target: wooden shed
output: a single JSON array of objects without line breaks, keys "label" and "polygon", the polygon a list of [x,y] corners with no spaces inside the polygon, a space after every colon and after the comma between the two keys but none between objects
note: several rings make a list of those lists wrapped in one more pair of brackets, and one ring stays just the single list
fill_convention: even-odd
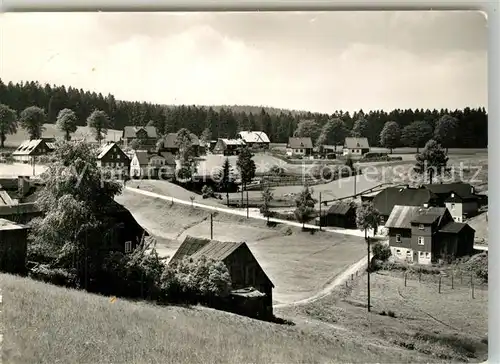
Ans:
[{"label": "wooden shed", "polygon": [[24,225],[16,223],[6,219],[0,218],[0,271],[3,272],[16,274],[25,272],[26,266],[27,245],[28,227]]},{"label": "wooden shed", "polygon": [[274,285],[261,267],[245,242],[224,242],[213,240],[187,236],[177,251],[172,258],[169,265],[188,256],[194,259],[198,259],[204,256],[208,259],[222,261],[226,266],[231,276],[232,290],[229,300],[235,304],[230,306],[228,310],[251,317],[262,318],[267,318],[272,317],[273,313],[272,308],[272,292]]},{"label": "wooden shed", "polygon": [[321,220],[321,225],[324,226],[339,227],[347,229],[356,229],[356,204],[351,201],[337,201],[339,202],[334,202],[326,212],[322,213]]}]

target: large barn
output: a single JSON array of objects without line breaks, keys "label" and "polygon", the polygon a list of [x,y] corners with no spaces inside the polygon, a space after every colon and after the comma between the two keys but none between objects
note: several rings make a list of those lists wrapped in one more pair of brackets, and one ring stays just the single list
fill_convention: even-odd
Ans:
[{"label": "large barn", "polygon": [[261,267],[245,242],[224,242],[213,240],[187,236],[169,263],[169,265],[186,257],[194,259],[198,259],[204,256],[208,259],[212,259],[218,261],[222,261],[226,266],[230,274],[232,283],[232,291],[230,297],[233,305],[232,310],[236,313],[244,314],[248,316],[261,318],[272,317],[273,313],[272,308],[272,292],[274,285]]}]

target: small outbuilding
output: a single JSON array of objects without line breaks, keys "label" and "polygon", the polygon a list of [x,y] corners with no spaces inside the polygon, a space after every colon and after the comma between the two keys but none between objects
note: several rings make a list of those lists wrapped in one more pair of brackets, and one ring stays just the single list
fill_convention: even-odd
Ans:
[{"label": "small outbuilding", "polygon": [[0,271],[2,272],[16,274],[24,273],[26,268],[27,244],[28,230],[29,230],[28,226],[16,223],[6,219],[0,218]]},{"label": "small outbuilding", "polygon": [[338,227],[348,229],[356,229],[356,204],[351,201],[337,201],[332,204],[327,211],[323,212],[321,218],[321,226]]}]

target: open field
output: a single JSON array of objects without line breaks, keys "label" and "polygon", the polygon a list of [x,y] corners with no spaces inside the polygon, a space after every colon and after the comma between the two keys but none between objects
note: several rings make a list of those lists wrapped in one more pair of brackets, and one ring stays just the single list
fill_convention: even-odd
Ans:
[{"label": "open field", "polygon": [[[293,307],[276,310],[283,316],[301,315],[360,334],[368,340],[378,338],[382,340],[389,346],[412,349],[415,354],[420,353],[434,356],[433,360],[464,361],[482,362],[487,358],[488,303],[487,290],[476,288],[474,300],[467,285],[456,285],[453,290],[449,284],[443,284],[439,295],[437,285],[426,281],[408,280],[405,288],[403,277],[387,272],[371,274],[371,298],[372,312],[368,313],[366,307],[366,274],[348,283],[349,287],[343,288],[336,294],[302,307]],[[392,311],[396,316],[381,315],[382,311]]]},{"label": "open field", "polygon": [[[28,134],[23,128],[18,128],[17,133],[12,135],[7,135],[7,138],[5,142],[5,147],[16,147],[23,141],[29,138]],[[58,139],[64,137],[64,133],[57,128],[55,124],[49,124],[44,124],[45,129],[42,135],[45,138],[54,138]],[[75,139],[85,138],[88,141],[93,141],[95,140],[90,130],[87,126],[79,126],[76,132],[72,134],[72,138]],[[122,135],[123,131],[117,130],[109,129],[105,140],[112,141],[119,141]]]},{"label": "open field", "polygon": [[[361,259],[365,253],[365,242],[359,237],[325,232],[302,232],[300,228],[286,226],[266,227],[266,222],[223,213],[214,213],[214,239],[225,241],[245,241],[275,285],[274,297],[277,302],[293,302],[310,296],[319,291],[350,265]],[[210,215],[208,211],[178,204],[171,204],[162,200],[139,195],[128,190],[115,199],[130,210],[141,225],[158,238],[157,250],[163,256],[172,256],[180,245],[186,235],[210,238]]]},{"label": "open field", "polygon": [[200,307],[185,308],[177,307],[164,307],[138,302],[132,302],[118,299],[112,304],[109,298],[71,290],[8,275],[0,275],[3,297],[2,314],[3,352],[4,362],[11,364],[40,363],[104,363],[259,363],[316,363],[339,362],[382,362],[387,363],[428,362],[430,357],[408,350],[395,349],[378,340],[351,337],[342,331],[329,329],[319,333],[315,325],[301,323],[296,326],[277,325]]}]

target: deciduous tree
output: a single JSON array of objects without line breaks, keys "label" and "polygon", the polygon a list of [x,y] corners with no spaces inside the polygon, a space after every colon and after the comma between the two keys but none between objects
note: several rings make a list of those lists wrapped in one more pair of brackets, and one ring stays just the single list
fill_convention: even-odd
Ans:
[{"label": "deciduous tree", "polygon": [[75,112],[69,108],[65,108],[59,112],[57,117],[56,124],[59,130],[63,131],[65,134],[65,140],[68,141],[71,139],[71,133],[74,133],[77,129],[77,118]]},{"label": "deciduous tree", "polygon": [[426,142],[432,138],[433,134],[433,130],[431,125],[424,121],[416,121],[404,127],[401,134],[401,138],[404,144],[408,147],[412,147],[417,148],[417,153],[419,152],[419,148],[424,146]]},{"label": "deciduous tree", "polygon": [[87,119],[87,124],[94,134],[95,139],[99,143],[106,138],[107,133],[110,126],[110,122],[108,116],[104,111],[95,109],[90,115]]},{"label": "deciduous tree", "polygon": [[302,228],[305,229],[305,223],[311,219],[314,213],[314,207],[317,201],[312,195],[314,191],[306,184],[301,192],[297,197],[295,201],[296,205],[296,210],[295,208],[294,214],[298,222],[302,224]]},{"label": "deciduous tree", "polygon": [[435,127],[434,136],[435,140],[441,144],[442,146],[446,148],[446,155],[450,146],[451,148],[456,139],[457,133],[458,121],[456,118],[449,115],[443,115],[437,122]]},{"label": "deciduous tree", "polygon": [[30,140],[32,140],[41,138],[44,128],[43,124],[46,122],[46,115],[43,109],[39,107],[34,106],[30,106],[25,109],[20,113],[19,122],[22,128],[28,132]]},{"label": "deciduous tree", "polygon": [[260,209],[261,214],[265,217],[267,217],[267,224],[269,224],[269,219],[272,214],[272,212],[270,209],[270,204],[271,202],[274,198],[273,194],[269,186],[265,186],[263,190],[262,191],[262,197],[263,203]]},{"label": "deciduous tree", "polygon": [[354,137],[364,137],[366,136],[366,132],[368,128],[368,121],[364,118],[360,118],[355,121],[351,134]]},{"label": "deciduous tree", "polygon": [[248,147],[246,147],[241,150],[236,163],[238,169],[240,174],[242,186],[241,192],[242,196],[242,206],[243,204],[243,192],[246,188],[247,184],[251,182],[254,177],[255,177],[256,167],[255,163],[253,159],[253,155]]},{"label": "deciduous tree", "polygon": [[386,122],[380,134],[380,146],[390,149],[390,153],[392,154],[393,149],[397,147],[400,142],[401,134],[399,126],[396,122],[392,121],[388,121],[390,122]]},{"label": "deciduous tree", "polygon": [[17,131],[17,115],[15,111],[6,105],[0,103],[0,148],[4,148],[4,144],[6,140],[7,135],[15,134]]},{"label": "deciduous tree", "polygon": [[296,137],[310,137],[313,142],[317,139],[320,133],[320,128],[317,122],[313,120],[301,120],[297,126],[297,128],[294,133],[295,138]]},{"label": "deciduous tree", "polygon": [[426,143],[426,144],[422,152],[416,155],[416,164],[414,170],[417,174],[422,175],[427,175],[429,178],[429,183],[432,183],[433,177],[437,177],[445,175],[448,171],[447,166],[448,158],[444,150],[439,143],[432,139]]}]

